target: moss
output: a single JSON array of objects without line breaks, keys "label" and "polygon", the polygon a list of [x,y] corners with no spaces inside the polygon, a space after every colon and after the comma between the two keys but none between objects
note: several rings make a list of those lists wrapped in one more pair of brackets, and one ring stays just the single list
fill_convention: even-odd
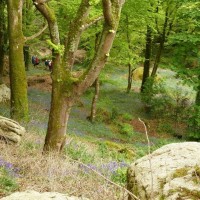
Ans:
[{"label": "moss", "polygon": [[115,150],[119,153],[127,155],[126,156],[126,158],[131,159],[136,156],[136,153],[131,149],[126,148],[128,147],[123,147],[123,146],[116,143],[110,141],[106,141],[105,143],[107,147]]},{"label": "moss", "polygon": [[193,173],[192,174],[192,181],[196,184],[200,184],[200,167],[198,166],[197,165],[194,169]]},{"label": "moss", "polygon": [[186,199],[199,200],[200,198],[200,191],[198,191],[192,190],[192,191],[185,188],[181,188],[177,190],[171,190],[170,193],[172,194],[176,192],[179,192],[179,195],[180,199],[184,198],[184,199],[188,198]]},{"label": "moss", "polygon": [[188,171],[191,169],[187,167],[184,168],[181,168],[176,170],[173,175],[173,178],[177,178],[186,176]]},{"label": "moss", "polygon": [[122,146],[116,143],[110,141],[106,141],[105,144],[110,148],[112,148],[118,150],[122,148]]}]

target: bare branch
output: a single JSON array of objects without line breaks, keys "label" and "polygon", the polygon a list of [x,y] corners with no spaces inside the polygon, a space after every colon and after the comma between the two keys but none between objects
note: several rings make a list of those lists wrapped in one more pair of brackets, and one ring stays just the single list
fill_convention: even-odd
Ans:
[{"label": "bare branch", "polygon": [[88,24],[82,25],[81,30],[84,31],[88,28],[93,25],[99,21],[103,19],[103,16],[100,16],[96,18],[87,23]]},{"label": "bare branch", "polygon": [[138,119],[143,125],[145,129],[145,132],[148,144],[148,158],[150,167],[151,177],[151,193],[150,197],[152,197],[153,189],[153,176],[152,169],[151,154],[151,146],[150,141],[148,135],[147,127],[144,121],[142,121],[139,117]]},{"label": "bare branch", "polygon": [[46,24],[39,32],[31,36],[27,37],[25,37],[25,42],[29,40],[32,40],[40,35],[47,29],[48,25]]}]

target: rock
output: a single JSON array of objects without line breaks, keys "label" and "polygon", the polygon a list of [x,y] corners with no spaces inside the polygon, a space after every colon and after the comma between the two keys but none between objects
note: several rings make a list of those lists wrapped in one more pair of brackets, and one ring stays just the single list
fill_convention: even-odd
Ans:
[{"label": "rock", "polygon": [[[175,143],[163,146],[163,147],[155,151],[149,156],[145,156],[139,159],[135,162],[129,167],[127,175],[128,179],[128,189],[142,200],[162,200],[160,199],[168,200],[185,199],[189,200],[196,199],[200,199],[200,143],[194,142],[185,142],[183,143]],[[129,200],[134,198],[129,197]]]},{"label": "rock", "polygon": [[0,102],[5,102],[10,100],[10,88],[8,88],[5,84],[1,84],[0,87]]},{"label": "rock", "polygon": [[41,193],[34,191],[27,191],[23,192],[18,192],[14,193],[9,196],[1,198],[3,200],[39,200],[37,199],[42,200],[88,200],[87,198],[81,197],[68,196],[68,195],[55,192],[47,192]]},{"label": "rock", "polygon": [[20,126],[16,121],[0,116],[0,139],[2,139],[8,142],[10,141],[15,143],[19,143],[21,140],[21,136],[23,136],[24,135],[26,131],[24,127]]}]

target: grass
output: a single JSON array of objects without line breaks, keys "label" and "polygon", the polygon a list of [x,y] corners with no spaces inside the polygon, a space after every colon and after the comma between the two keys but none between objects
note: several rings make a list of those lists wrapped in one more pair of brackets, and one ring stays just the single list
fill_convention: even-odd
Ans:
[{"label": "grass", "polygon": [[[95,123],[91,123],[86,119],[90,112],[90,107],[93,95],[93,88],[89,89],[72,110],[68,126],[67,141],[62,155],[51,155],[46,156],[42,155],[42,150],[48,122],[48,114],[50,106],[50,93],[36,89],[29,88],[28,92],[30,111],[30,122],[23,125],[27,128],[27,133],[19,146],[9,146],[3,143],[0,143],[1,156],[4,161],[12,164],[15,168],[19,168],[19,177],[9,177],[9,174],[4,175],[6,179],[0,187],[0,195],[4,196],[13,191],[35,190],[40,192],[47,191],[54,191],[78,196],[83,195],[91,199],[100,200],[100,199],[115,200],[126,199],[126,193],[121,189],[109,183],[104,179],[96,174],[93,169],[102,174],[107,178],[123,186],[126,186],[126,171],[128,166],[136,159],[146,154],[148,150],[145,134],[134,130],[131,123],[132,119],[136,119],[139,117],[145,118],[144,106],[140,99],[140,95],[137,93],[126,94],[126,69],[118,67],[114,69],[107,67],[100,77],[101,83],[100,96],[97,105],[97,118]],[[170,139],[165,139],[150,135],[151,146],[152,150],[156,149],[164,145],[176,141],[180,141],[175,139],[170,135]],[[9,117],[9,104],[0,105],[0,114]],[[28,75],[46,74],[47,72],[40,68],[29,69]],[[158,128],[161,131],[167,128],[163,125]],[[139,87],[139,83],[134,81],[134,87]],[[5,188],[9,185],[8,189]]]}]

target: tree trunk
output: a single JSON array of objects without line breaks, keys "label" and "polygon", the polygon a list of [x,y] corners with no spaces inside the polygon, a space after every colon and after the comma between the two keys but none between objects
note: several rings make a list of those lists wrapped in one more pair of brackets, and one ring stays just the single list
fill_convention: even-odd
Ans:
[{"label": "tree trunk", "polygon": [[0,84],[4,83],[3,82],[2,80],[4,67],[4,58],[5,52],[4,48],[5,38],[5,29],[6,31],[5,22],[5,5],[6,5],[4,0],[0,0]]},{"label": "tree trunk", "polygon": [[11,96],[11,116],[13,119],[20,120],[27,120],[28,118],[28,108],[27,87],[27,83],[25,70],[24,59],[23,51],[24,41],[24,37],[22,31],[22,12],[23,0],[8,0],[8,20],[9,42],[9,52],[10,74]]},{"label": "tree trunk", "polygon": [[[99,78],[98,76],[94,83],[95,91],[91,107],[91,113],[89,117],[89,119],[91,122],[95,122],[94,121],[96,117],[96,104],[98,100],[99,96],[99,89],[100,91],[99,82]],[[95,43],[95,51],[97,51],[99,44],[100,40],[100,36],[101,34],[99,31],[97,34],[96,32]]]},{"label": "tree trunk", "polygon": [[156,56],[153,69],[151,75],[152,77],[156,77],[155,76],[157,72],[158,66],[159,66],[162,53],[162,52],[164,48],[164,42],[163,37],[160,42],[158,50]]},{"label": "tree trunk", "polygon": [[94,121],[96,117],[96,104],[98,100],[99,96],[99,89],[100,91],[99,84],[99,79],[98,77],[95,81],[94,85],[95,89],[95,93],[93,99],[91,109],[91,114],[89,118],[91,122],[95,122]]},{"label": "tree trunk", "polygon": [[65,135],[67,131],[67,126],[71,108],[74,102],[72,98],[66,98],[63,94],[62,92],[63,84],[59,83],[53,83],[52,88],[53,86],[51,104],[51,108],[49,117],[47,134],[45,139],[44,152],[47,152],[53,149],[57,151],[57,152],[61,151],[65,143]]},{"label": "tree trunk", "polygon": [[132,85],[133,69],[132,71],[132,68],[131,63],[129,63],[128,66],[128,82],[127,89],[127,93],[131,93],[130,92]]},{"label": "tree trunk", "polygon": [[150,68],[151,53],[152,45],[151,30],[152,29],[148,26],[147,25],[146,41],[145,57],[144,67],[143,76],[141,88],[141,92],[143,92],[145,88],[145,84],[149,76]]},{"label": "tree trunk", "polygon": [[128,55],[129,60],[128,67],[128,82],[127,89],[127,93],[131,93],[130,92],[132,85],[132,76],[133,74],[132,75],[133,70],[132,72],[131,59],[132,61],[131,53],[130,53],[132,50],[131,46],[131,42],[129,28],[129,18],[127,14],[126,17],[126,38],[128,45],[128,52],[129,50]]},{"label": "tree trunk", "polygon": [[30,56],[29,51],[29,46],[25,45],[23,49],[24,54],[24,58],[25,66],[26,71],[30,70],[29,69]]},{"label": "tree trunk", "polygon": [[163,49],[164,49],[164,45],[166,37],[166,30],[168,26],[169,15],[168,10],[169,12],[169,6],[171,5],[168,5],[167,9],[166,7],[165,17],[165,21],[163,26],[163,30],[161,34],[160,35],[160,42],[158,50],[156,56],[153,69],[151,75],[153,77],[155,77],[160,61]]},{"label": "tree trunk", "polygon": [[[200,83],[197,88],[197,92],[196,96],[195,103],[197,106],[200,106]],[[199,83],[200,81],[200,74],[198,77]]]}]

